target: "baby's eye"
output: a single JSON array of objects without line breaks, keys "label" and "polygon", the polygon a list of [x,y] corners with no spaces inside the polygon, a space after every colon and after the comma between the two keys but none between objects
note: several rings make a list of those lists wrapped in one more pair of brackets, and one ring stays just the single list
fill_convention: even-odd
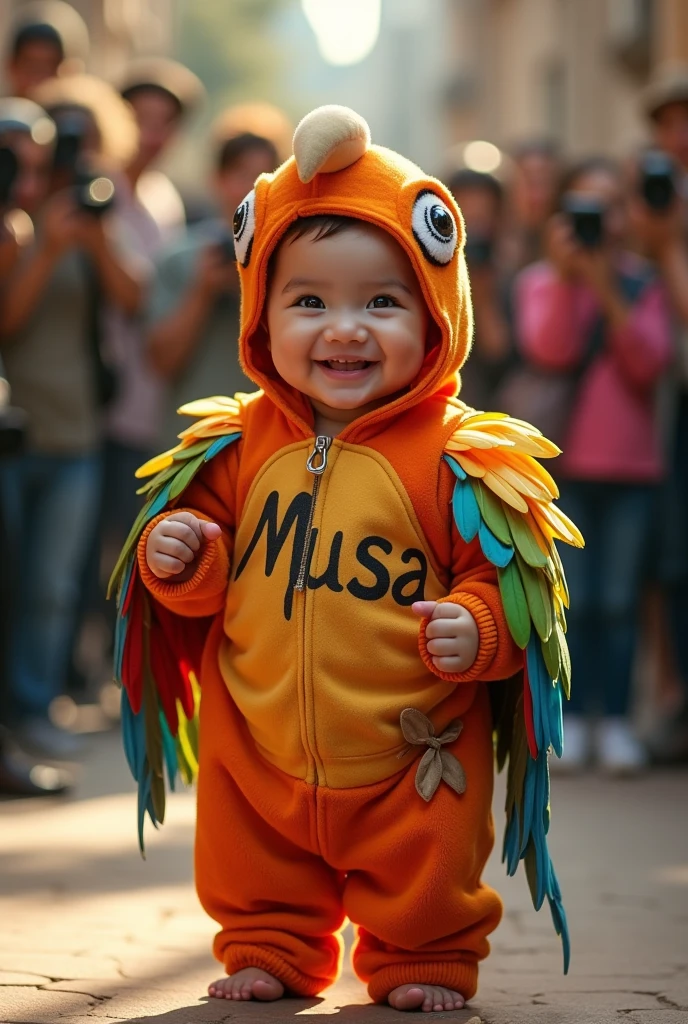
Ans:
[{"label": "baby's eye", "polygon": [[325,307],[323,302],[319,297],[312,295],[308,296],[303,296],[296,301],[295,305],[303,308],[314,309],[324,309]]},{"label": "baby's eye", "polygon": [[372,299],[368,304],[367,308],[378,309],[392,308],[398,305],[394,299],[386,295],[379,295]]}]

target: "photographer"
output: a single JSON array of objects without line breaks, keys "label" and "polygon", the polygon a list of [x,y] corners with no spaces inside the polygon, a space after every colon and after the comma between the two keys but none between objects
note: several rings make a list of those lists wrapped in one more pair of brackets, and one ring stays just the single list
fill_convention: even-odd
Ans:
[{"label": "photographer", "polygon": [[172,444],[179,430],[176,408],[201,395],[226,394],[255,389],[255,385],[244,376],[239,366],[237,343],[239,331],[239,287],[233,246],[232,223],[235,211],[261,173],[273,171],[280,162],[275,145],[266,137],[243,131],[238,134],[217,138],[212,190],[218,207],[219,219],[200,223],[189,230],[185,238],[161,254],[149,307],[149,353],[154,368],[170,382],[170,392],[163,424],[162,445]]},{"label": "photographer", "polygon": [[502,186],[494,176],[462,167],[447,177],[447,185],[460,207],[466,224],[466,238],[465,253],[470,275],[475,327],[474,341],[469,359],[462,369],[461,399],[476,409],[489,409],[494,407],[493,396],[510,362],[512,346],[508,316],[508,285],[499,267],[500,232],[504,199]]},{"label": "photographer", "polygon": [[[660,286],[643,261],[621,248],[627,222],[619,172],[613,162],[593,158],[569,170],[562,185],[562,211],[550,220],[547,230],[548,260],[524,270],[516,281],[516,313],[519,342],[524,357],[541,369],[543,391],[558,394],[559,414],[567,407],[560,442],[564,452],[557,466],[562,508],[579,526],[587,542],[584,551],[561,551],[572,597],[568,636],[576,682],[566,718],[566,748],[562,764],[570,768],[580,767],[594,754],[604,771],[629,774],[642,768],[647,756],[631,730],[628,714],[641,576],[657,487],[665,471],[655,411],[656,386],[672,357],[669,321]],[[589,716],[598,710],[602,717],[593,737]]]},{"label": "photographer", "polygon": [[[136,147],[136,129],[128,109],[113,91],[96,79],[75,76],[45,83],[37,93],[58,122],[57,149],[42,145],[31,159],[44,162],[45,189],[36,188],[23,205],[35,224],[35,236],[26,242],[6,283],[0,314],[0,346],[14,401],[27,412],[27,449],[0,466],[0,486],[20,579],[12,613],[9,670],[17,732],[26,748],[42,756],[70,758],[80,746],[75,739],[50,724],[49,703],[64,690],[80,577],[94,527],[100,481],[101,408],[112,392],[112,379],[99,348],[98,311],[103,298],[133,313],[141,303],[141,287],[132,264],[126,261],[112,239],[107,214],[113,188],[110,176]],[[46,170],[54,165],[52,195]]]},{"label": "photographer", "polygon": [[651,128],[655,150],[641,158],[635,183],[635,194],[632,206],[632,224],[635,236],[642,250],[654,263],[667,290],[672,310],[677,351],[669,398],[668,445],[671,462],[669,479],[663,491],[659,510],[660,554],[662,565],[658,574],[667,602],[676,665],[683,687],[682,706],[661,725],[651,744],[657,757],[670,760],[688,757],[688,541],[686,526],[688,519],[688,131],[688,70],[687,66],[662,73],[648,88],[644,97],[644,111]]},{"label": "photographer", "polygon": [[39,2],[25,2],[18,6],[9,28],[4,57],[4,76],[11,97],[31,98],[36,88],[45,81],[55,77],[80,70],[88,54],[89,46],[88,28],[82,18],[72,6],[62,0],[39,0]]}]

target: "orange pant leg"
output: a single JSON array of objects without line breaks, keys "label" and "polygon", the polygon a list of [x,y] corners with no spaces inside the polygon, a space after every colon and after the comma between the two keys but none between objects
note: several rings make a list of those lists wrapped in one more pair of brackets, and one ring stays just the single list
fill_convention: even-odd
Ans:
[{"label": "orange pant leg", "polygon": [[328,806],[324,816],[329,836],[327,855],[330,863],[348,865],[343,897],[345,912],[358,928],[358,939],[353,956],[355,971],[367,984],[372,1000],[383,1001],[394,987],[409,982],[443,985],[459,991],[466,998],[471,998],[477,989],[478,962],[489,954],[488,936],[500,922],[502,907],[500,897],[480,880],[494,840],[491,804],[493,781],[493,758],[490,715],[486,690],[479,690],[475,704],[463,718],[464,730],[451,748],[466,770],[467,790],[460,797],[443,782],[428,804],[415,791],[416,760],[410,770],[395,778],[383,796],[377,786],[355,791],[328,791]]},{"label": "orange pant leg", "polygon": [[317,854],[314,789],[265,763],[247,736],[222,680],[205,680],[201,714],[201,759],[198,784],[198,805],[195,856],[197,892],[204,909],[221,926],[214,942],[214,953],[229,975],[247,966],[259,967],[279,978],[290,992],[312,997],[334,982],[339,972],[343,945],[339,934],[345,920],[341,902],[342,876]]}]

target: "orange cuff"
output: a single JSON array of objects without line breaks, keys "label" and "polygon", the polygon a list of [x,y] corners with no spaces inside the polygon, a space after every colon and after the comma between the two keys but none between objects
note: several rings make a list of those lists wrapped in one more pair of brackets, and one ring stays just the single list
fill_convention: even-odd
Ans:
[{"label": "orange cuff", "polygon": [[472,615],[478,628],[479,644],[476,658],[470,668],[463,672],[453,674],[440,671],[434,664],[432,655],[428,652],[425,631],[430,619],[425,617],[422,621],[419,636],[419,646],[421,657],[428,668],[441,679],[448,682],[464,683],[476,680],[490,667],[496,655],[498,646],[498,634],[497,625],[491,610],[485,601],[475,594],[463,592],[438,599],[437,603],[451,602],[462,606]]},{"label": "orange cuff", "polygon": [[186,581],[161,580],[151,571],[146,559],[146,548],[148,537],[157,524],[171,515],[181,511],[189,511],[198,518],[210,521],[208,517],[202,515],[196,510],[179,508],[162,513],[148,523],[138,542],[137,555],[139,571],[144,585],[161,604],[173,610],[178,602],[190,596],[200,596],[199,591],[214,593],[226,585],[229,571],[229,556],[221,537],[214,541],[207,542],[193,575]]}]

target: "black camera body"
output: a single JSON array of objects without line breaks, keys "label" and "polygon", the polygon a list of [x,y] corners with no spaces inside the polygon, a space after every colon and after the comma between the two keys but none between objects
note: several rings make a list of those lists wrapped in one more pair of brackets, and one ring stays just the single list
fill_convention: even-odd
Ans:
[{"label": "black camera body", "polygon": [[0,210],[8,205],[10,201],[12,193],[12,189],[17,175],[18,167],[18,160],[13,150],[8,146],[4,145],[0,145]]},{"label": "black camera body", "polygon": [[562,199],[562,211],[569,217],[576,240],[583,246],[590,249],[598,248],[602,245],[604,238],[604,222],[605,206],[597,197],[585,195],[581,193],[567,193]]},{"label": "black camera body", "polygon": [[677,194],[677,190],[674,163],[668,155],[659,150],[651,150],[646,153],[641,162],[641,172],[640,191],[646,203],[653,211],[664,212],[672,206]]},{"label": "black camera body", "polygon": [[467,263],[474,268],[487,266],[492,263],[494,252],[494,244],[493,239],[485,236],[471,236],[469,231],[465,245],[464,252]]},{"label": "black camera body", "polygon": [[115,199],[115,186],[109,177],[95,173],[85,163],[83,157],[84,144],[89,126],[88,115],[76,111],[55,113],[57,135],[53,165],[56,176],[73,185],[77,205],[79,209],[93,216],[101,216],[111,208]]}]

